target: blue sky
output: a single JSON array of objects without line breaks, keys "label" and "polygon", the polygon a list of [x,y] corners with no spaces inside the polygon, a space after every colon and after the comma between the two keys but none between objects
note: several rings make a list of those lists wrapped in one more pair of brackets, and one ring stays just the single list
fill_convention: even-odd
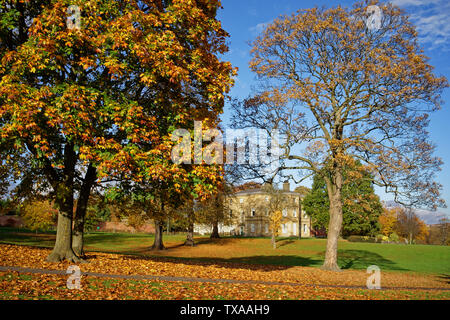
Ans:
[{"label": "blue sky", "polygon": [[[310,0],[222,0],[223,9],[219,11],[218,17],[222,22],[223,28],[230,34],[229,43],[230,52],[225,55],[224,59],[230,61],[234,66],[239,68],[236,83],[231,92],[232,97],[244,98],[250,94],[252,86],[255,82],[255,75],[249,70],[248,63],[250,59],[250,47],[247,43],[254,39],[263,28],[265,24],[269,23],[279,15],[290,14],[302,8],[310,8],[316,6],[334,7],[338,5],[350,8],[355,1],[343,0],[338,1]],[[391,0],[391,2],[401,7],[410,16],[410,20],[416,25],[420,41],[426,55],[431,58],[430,62],[435,68],[435,74],[446,76],[450,81],[450,2],[446,0]],[[431,138],[437,146],[436,155],[442,158],[444,162],[442,169],[437,179],[444,186],[443,197],[450,207],[450,90],[446,89],[442,97],[445,102],[441,111],[434,113],[431,118],[430,131]],[[422,217],[430,223],[434,223],[437,214],[432,215],[425,212]],[[223,117],[225,127],[227,124],[231,113],[227,105]],[[450,216],[450,208],[439,209],[439,213],[444,213]],[[390,196],[377,192],[383,200],[389,200]]]}]

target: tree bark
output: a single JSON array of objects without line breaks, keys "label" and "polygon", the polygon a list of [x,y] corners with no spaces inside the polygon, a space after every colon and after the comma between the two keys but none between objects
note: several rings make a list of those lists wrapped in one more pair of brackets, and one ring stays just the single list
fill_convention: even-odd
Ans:
[{"label": "tree bark", "polygon": [[64,152],[64,168],[63,179],[61,179],[59,183],[55,183],[56,201],[59,206],[56,240],[53,250],[47,258],[47,261],[52,262],[58,262],[64,260],[68,260],[72,262],[81,262],[82,260],[76,255],[72,249],[72,225],[74,201],[74,179],[76,159],[72,143],[67,143]]},{"label": "tree bark", "polygon": [[213,229],[212,233],[210,237],[212,239],[216,239],[220,238],[220,236],[218,230],[218,224],[216,221],[213,225]]},{"label": "tree bark", "polygon": [[156,250],[154,251],[164,250],[166,249],[163,244],[163,222],[155,219],[155,237],[154,242],[150,250]]},{"label": "tree bark", "polygon": [[185,243],[184,244],[184,245],[189,246],[195,246],[195,243],[193,233],[194,226],[193,223],[189,225],[187,234]]},{"label": "tree bark", "polygon": [[342,186],[342,173],[337,169],[332,179],[327,179],[327,187],[329,195],[330,207],[330,216],[326,248],[324,264],[321,268],[324,270],[337,271],[341,271],[337,263],[338,241],[342,227],[343,218],[342,205],[342,198],[341,194]]},{"label": "tree bark", "polygon": [[95,182],[96,176],[96,168],[89,164],[84,180],[83,184],[81,188],[74,219],[74,225],[72,237],[72,248],[76,255],[80,257],[84,257],[85,255],[83,248],[84,244],[84,226],[87,208],[88,203],[92,187]]},{"label": "tree bark", "polygon": [[191,210],[188,215],[188,222],[189,220],[188,231],[186,236],[186,240],[184,244],[184,245],[189,246],[195,246],[194,235],[194,214]]}]

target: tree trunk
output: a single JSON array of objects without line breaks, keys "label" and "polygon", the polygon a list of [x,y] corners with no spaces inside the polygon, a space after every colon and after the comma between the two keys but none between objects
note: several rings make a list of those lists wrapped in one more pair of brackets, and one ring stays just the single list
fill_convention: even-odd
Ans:
[{"label": "tree trunk", "polygon": [[335,172],[335,176],[334,179],[328,179],[327,183],[330,205],[330,216],[326,249],[324,265],[320,268],[324,270],[337,271],[341,271],[337,263],[338,241],[342,227],[343,218],[341,190],[342,190],[342,176],[341,172]]},{"label": "tree trunk", "polygon": [[72,228],[74,199],[74,179],[76,159],[72,142],[65,145],[64,156],[64,175],[62,181],[56,182],[54,185],[56,196],[56,201],[59,206],[56,239],[54,247],[47,259],[50,262],[58,262],[64,260],[68,260],[72,262],[81,262],[82,260],[76,255],[72,249]]},{"label": "tree trunk", "polygon": [[155,237],[154,242],[150,250],[156,250],[154,251],[164,250],[166,249],[163,244],[163,222],[160,221],[155,219]]},{"label": "tree trunk", "polygon": [[184,245],[189,246],[195,246],[195,243],[193,233],[194,226],[193,223],[189,225],[187,234],[185,243],[184,244]]},{"label": "tree trunk", "polygon": [[194,213],[192,210],[188,215],[188,222],[189,220],[188,230],[185,243],[184,244],[184,245],[189,246],[195,246],[194,235]]},{"label": "tree trunk", "polygon": [[277,249],[275,234],[273,232],[272,234],[271,241],[273,249]]},{"label": "tree trunk", "polygon": [[84,226],[87,208],[92,186],[94,184],[96,177],[96,169],[90,164],[87,170],[85,177],[84,182],[81,188],[74,219],[74,225],[72,237],[72,248],[75,253],[80,257],[84,257],[85,255],[83,248],[84,244]]},{"label": "tree trunk", "polygon": [[[80,262],[81,260],[74,252],[72,249],[72,227],[73,205],[73,194],[64,186],[58,187],[59,191],[57,196],[59,199],[59,211],[58,215],[56,239],[53,250],[47,258],[47,261],[52,262],[59,262],[64,260],[68,260],[72,262]],[[60,196],[63,192],[64,196]]]},{"label": "tree trunk", "polygon": [[220,238],[220,236],[218,230],[218,224],[216,221],[213,225],[213,229],[212,233],[210,237],[212,239],[216,239]]}]

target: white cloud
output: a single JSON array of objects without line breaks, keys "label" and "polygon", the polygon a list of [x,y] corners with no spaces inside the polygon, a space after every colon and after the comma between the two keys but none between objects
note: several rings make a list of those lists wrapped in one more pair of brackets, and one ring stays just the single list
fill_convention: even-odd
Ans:
[{"label": "white cloud", "polygon": [[423,45],[427,45],[429,50],[439,48],[450,52],[450,2],[447,0],[393,0],[390,2],[406,10],[410,15],[411,22],[416,26],[419,36],[419,40]]},{"label": "white cloud", "polygon": [[420,210],[416,210],[416,212],[417,216],[427,224],[436,224],[440,223],[440,219],[444,217],[449,217],[445,213],[437,211]]},{"label": "white cloud", "polygon": [[407,6],[409,5],[416,6],[426,5],[431,4],[438,3],[442,0],[392,0],[391,3],[398,6],[402,7],[403,6]]},{"label": "white cloud", "polygon": [[249,28],[249,30],[253,35],[257,35],[261,34],[264,29],[273,21],[271,19],[270,21],[257,24],[258,25]]}]

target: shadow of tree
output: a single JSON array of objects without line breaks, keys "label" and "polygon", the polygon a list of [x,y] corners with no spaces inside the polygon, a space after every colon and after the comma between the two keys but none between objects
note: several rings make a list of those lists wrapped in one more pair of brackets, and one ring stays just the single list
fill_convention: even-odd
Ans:
[{"label": "shadow of tree", "polygon": [[281,247],[297,242],[294,240],[278,240],[277,242],[277,246],[280,247]]},{"label": "shadow of tree", "polygon": [[229,237],[223,237],[219,238],[212,238],[214,239],[208,238],[199,238],[201,239],[196,238],[194,239],[196,245],[210,244],[221,245],[226,245],[234,242],[239,241],[238,239]]},{"label": "shadow of tree", "polygon": [[448,274],[444,274],[437,276],[438,278],[443,280],[448,284],[450,284],[450,275]]},{"label": "shadow of tree", "polygon": [[262,271],[285,270],[295,266],[321,266],[322,260],[292,255],[280,255],[276,256],[264,255],[240,257],[226,258],[195,257],[191,258],[183,257],[161,256],[145,256],[134,254],[127,254],[123,259],[138,260],[146,260],[177,263],[181,263],[187,265],[218,266],[233,269],[245,269],[253,271]]},{"label": "shadow of tree", "polygon": [[[396,265],[396,263],[376,253],[364,250],[338,250],[338,265],[343,269],[365,269],[369,266],[374,265],[378,266],[382,270],[389,270],[406,271],[410,271]],[[323,256],[325,254],[323,251]]]}]

